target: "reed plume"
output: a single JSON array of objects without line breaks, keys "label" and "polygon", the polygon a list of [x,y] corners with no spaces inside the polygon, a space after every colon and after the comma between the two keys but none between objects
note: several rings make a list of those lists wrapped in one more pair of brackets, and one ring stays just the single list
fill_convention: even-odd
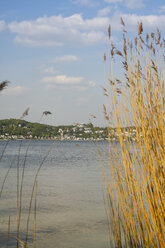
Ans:
[{"label": "reed plume", "polygon": [[[115,49],[114,54],[110,53],[110,62],[109,68],[114,68],[114,55],[120,55],[122,58],[121,70],[124,77],[120,79],[121,83],[119,85],[116,75],[111,71],[108,77],[110,82],[106,90],[106,96],[108,100],[108,107],[103,106],[107,126],[108,136],[111,140],[111,133],[112,125],[116,127],[118,142],[108,142],[109,149],[106,158],[102,154],[102,158],[109,170],[104,172],[104,178],[106,190],[106,204],[109,226],[111,247],[165,247],[165,110],[164,81],[165,67],[163,55],[164,49],[160,31],[145,35],[146,39],[143,39],[143,26],[141,22],[138,27],[138,36],[134,38],[134,43],[128,39],[127,35],[123,30],[123,41],[124,57],[120,50]],[[126,131],[130,126],[134,127],[134,138]],[[108,111],[114,114],[109,121],[108,115]],[[125,22],[121,19],[123,26]],[[113,50],[111,45],[109,51]]]},{"label": "reed plume", "polygon": [[5,80],[6,81],[2,81],[0,84],[0,91],[4,90],[8,85],[9,83],[9,81]]}]

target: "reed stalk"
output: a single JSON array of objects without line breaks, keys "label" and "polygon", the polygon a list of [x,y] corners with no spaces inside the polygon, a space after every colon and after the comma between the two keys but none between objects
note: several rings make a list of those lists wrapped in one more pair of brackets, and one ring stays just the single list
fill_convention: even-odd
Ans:
[{"label": "reed stalk", "polygon": [[8,244],[10,236],[10,217],[9,215],[8,226],[8,232],[6,244],[6,248],[8,248]]},{"label": "reed stalk", "polygon": [[39,165],[35,175],[33,184],[31,194],[29,205],[28,212],[26,227],[26,233],[24,245],[24,248],[27,248],[28,240],[29,232],[30,216],[31,216],[32,204],[35,191],[36,184],[39,173],[45,161],[49,155],[51,151],[56,143],[56,141],[54,141],[50,146],[47,151],[40,164]]},{"label": "reed stalk", "polygon": [[37,182],[36,180],[35,187],[35,196],[34,211],[34,248],[36,248],[36,225],[37,221],[36,220],[37,206]]},{"label": "reed stalk", "polygon": [[[108,86],[103,90],[108,100],[107,106],[104,105],[104,111],[109,139],[111,138],[112,127],[116,126],[116,134],[118,138],[118,142],[108,142],[108,159],[100,153],[105,164],[110,169],[104,173],[104,177],[106,192],[106,202],[111,240],[111,247],[165,247],[165,107],[164,86],[165,60],[164,53],[165,40],[161,40],[161,34],[159,30],[155,33],[143,35],[143,24],[139,23],[138,30],[138,34],[133,41],[129,39],[125,27],[124,21],[121,19],[123,30],[123,50],[118,50],[112,45],[110,40],[111,36],[108,28],[110,45],[109,52],[109,67]],[[120,63],[122,63],[121,69],[122,75],[120,79],[114,72],[115,68],[114,58]],[[123,130],[130,126],[134,126],[135,134],[134,139]]]}]

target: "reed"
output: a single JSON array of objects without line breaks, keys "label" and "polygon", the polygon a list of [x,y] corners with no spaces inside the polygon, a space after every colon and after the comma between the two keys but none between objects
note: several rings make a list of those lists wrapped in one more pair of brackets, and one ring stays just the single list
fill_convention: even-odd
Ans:
[{"label": "reed", "polygon": [[4,80],[6,81],[2,81],[0,84],[0,91],[2,91],[8,86],[9,82],[10,81]]},{"label": "reed", "polygon": [[[17,168],[16,171],[16,185],[17,199],[16,203],[17,207],[17,212],[16,231],[16,235],[11,235],[11,218],[9,215],[8,227],[8,231],[6,243],[6,248],[7,246],[8,248],[9,244],[10,237],[16,240],[16,247],[29,247],[28,240],[29,232],[30,232],[29,228],[30,220],[31,213],[33,209],[33,198],[34,200],[34,230],[33,235],[34,233],[34,239],[33,246],[36,247],[36,231],[37,233],[36,227],[37,229],[36,225],[37,219],[36,221],[37,203],[37,179],[40,171],[42,167],[54,146],[56,142],[56,141],[53,142],[45,153],[40,164],[39,164],[35,174],[34,177],[34,181],[32,185],[31,193],[29,201],[27,218],[26,225],[25,239],[24,242],[21,236],[20,238],[20,231],[21,221],[23,202],[23,195],[24,181],[26,174],[25,175],[27,161],[28,153],[32,140],[32,138],[28,141],[24,156],[22,167],[22,174],[20,171],[21,167],[20,160],[22,144],[22,140],[20,140],[20,143],[18,149],[18,154],[14,156],[8,169],[4,177],[1,188],[0,193],[0,200],[2,200],[1,197],[2,196],[6,181],[10,172],[10,171],[16,161]],[[18,124],[19,124],[19,121],[29,114],[29,108],[27,108],[18,120],[14,129],[15,129]],[[0,157],[0,163],[8,146],[10,140],[7,140],[7,141],[2,151],[2,153]],[[40,119],[40,122],[43,116],[46,115],[46,116],[52,114],[50,111],[44,111]],[[7,85],[3,81],[1,89],[2,88],[3,91]]]},{"label": "reed", "polygon": [[[106,190],[106,208],[109,226],[110,238],[110,247],[165,247],[165,107],[164,85],[165,61],[164,53],[165,41],[161,39],[161,34],[159,30],[150,34],[143,35],[143,24],[139,22],[137,35],[134,40],[129,39],[123,19],[121,19],[121,23],[123,31],[123,47],[122,51],[117,49],[111,42],[111,27],[108,28],[109,44],[108,56],[104,55],[105,67],[107,66],[105,57],[109,57],[108,66],[109,75],[106,78],[106,86],[104,93],[108,101],[104,107],[104,111],[109,139],[107,156],[105,156],[99,151],[105,164],[104,179]],[[132,138],[126,131],[124,136],[123,134],[124,127],[135,126],[135,138]],[[111,142],[111,132],[114,125],[117,129],[118,142]],[[120,72],[120,76],[115,74],[115,65],[121,63]]]},{"label": "reed", "polygon": [[34,213],[34,248],[36,248],[36,228],[37,230],[36,226],[36,222],[37,216],[36,218],[37,208],[37,182],[36,180],[35,187],[35,198]]}]

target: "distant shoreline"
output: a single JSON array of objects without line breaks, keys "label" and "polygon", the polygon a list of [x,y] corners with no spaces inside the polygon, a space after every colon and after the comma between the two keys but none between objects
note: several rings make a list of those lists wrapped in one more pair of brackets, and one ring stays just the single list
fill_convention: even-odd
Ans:
[{"label": "distant shoreline", "polygon": [[[92,141],[90,142],[95,141],[119,141],[119,140],[114,138],[112,139],[25,139],[27,138],[23,139],[14,139],[8,138],[10,139],[0,139],[0,141],[9,141],[7,140],[14,141],[20,141],[18,140],[31,141],[29,140],[34,141],[65,141],[65,142],[69,141],[70,143],[70,141],[75,142],[84,142],[85,140],[85,142],[89,141],[87,142]],[[129,139],[130,142],[131,141],[136,141],[136,140],[134,137],[133,139]],[[124,141],[128,141],[129,140],[124,140]]]},{"label": "distant shoreline", "polygon": [[[92,123],[82,124],[78,124],[67,126],[52,126],[43,124],[27,122],[28,121],[13,119],[6,119],[4,120],[0,120],[0,139],[5,140],[11,139],[12,140],[23,140],[27,139],[40,140],[52,140],[87,141],[97,141],[110,140],[115,141],[119,139],[119,130],[116,128],[111,128],[95,127]],[[122,132],[123,140],[136,140],[136,131],[141,132],[141,129],[137,130],[133,125],[129,127],[122,127],[120,132]]]}]

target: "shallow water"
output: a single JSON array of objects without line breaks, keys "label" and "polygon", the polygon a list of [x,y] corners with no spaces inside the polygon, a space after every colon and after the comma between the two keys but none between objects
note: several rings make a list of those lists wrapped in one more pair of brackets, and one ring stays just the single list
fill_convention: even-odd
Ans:
[{"label": "shallow water", "polygon": [[[104,186],[100,171],[100,161],[97,152],[96,146],[91,142],[59,141],[53,146],[40,171],[37,181],[37,247],[44,248],[44,247],[71,248],[77,247],[82,248],[96,248],[109,247],[109,237],[103,197],[103,190]],[[10,141],[0,163],[0,180],[1,186],[5,175],[10,166],[11,161],[15,159],[6,181],[0,201],[0,247],[6,247],[7,234],[8,230],[8,220],[10,215],[10,237],[8,243],[8,247],[15,247],[16,227],[17,201],[17,161],[19,161],[19,188],[21,183],[22,168],[28,143],[28,141]],[[26,228],[26,224],[31,193],[35,174],[47,151],[54,141],[32,141],[28,151],[23,188],[21,225],[20,230],[20,239],[24,240]],[[34,204],[33,201],[30,219],[29,238],[29,247],[33,247]],[[6,141],[0,141],[0,155],[4,147]],[[18,158],[19,150],[20,145],[20,155]],[[99,143],[101,147],[104,144]]]}]

